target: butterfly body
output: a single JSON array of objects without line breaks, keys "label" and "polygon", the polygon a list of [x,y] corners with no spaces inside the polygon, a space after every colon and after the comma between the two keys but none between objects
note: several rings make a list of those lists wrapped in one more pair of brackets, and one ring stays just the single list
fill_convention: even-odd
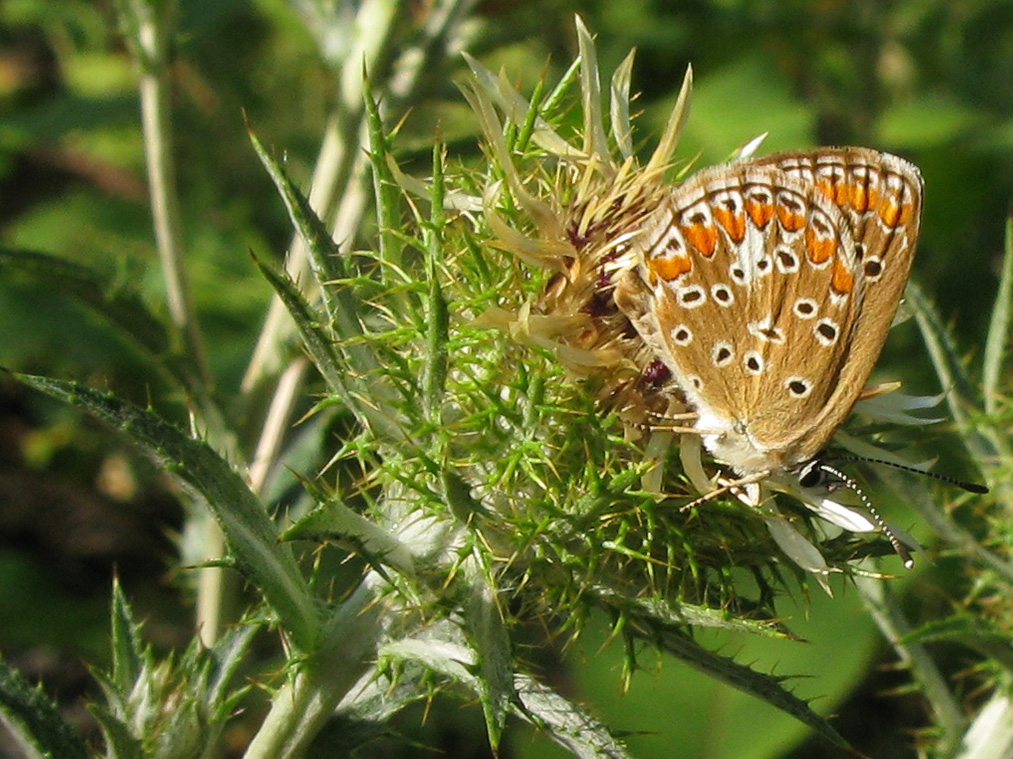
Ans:
[{"label": "butterfly body", "polygon": [[809,153],[789,153],[702,170],[670,193],[634,237],[617,267],[615,301],[656,356],[664,362],[697,416],[695,427],[710,453],[746,478],[798,470],[820,453],[858,400],[880,353],[907,281],[918,233],[923,183],[916,167],[897,157],[861,148],[825,148]]}]

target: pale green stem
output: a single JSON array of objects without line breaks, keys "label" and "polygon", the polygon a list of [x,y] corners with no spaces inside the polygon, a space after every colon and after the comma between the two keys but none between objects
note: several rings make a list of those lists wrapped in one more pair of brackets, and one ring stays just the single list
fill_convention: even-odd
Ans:
[{"label": "pale green stem", "polygon": [[[204,567],[199,570],[197,585],[195,611],[195,621],[198,638],[203,646],[209,648],[219,639],[224,623],[226,598],[229,594],[226,588],[232,585],[223,569],[218,567]],[[207,557],[216,558],[225,555],[225,542],[224,535],[216,522],[208,515],[203,515],[201,547]]]},{"label": "pale green stem", "polygon": [[[236,463],[237,452],[234,439],[225,424],[217,407],[209,400],[206,387],[211,375],[188,280],[183,241],[183,228],[173,155],[172,104],[169,45],[174,29],[175,5],[158,6],[135,2],[121,6],[128,19],[140,65],[139,96],[154,230],[165,286],[169,316],[198,375],[197,386],[192,389],[197,424],[213,445]],[[225,578],[220,568],[208,567],[200,570],[196,610],[198,635],[206,646],[217,639],[221,624],[222,588]],[[224,537],[213,519],[203,516],[201,526],[203,555],[208,558],[217,558],[224,554]]]},{"label": "pale green stem", "polygon": [[289,429],[291,418],[310,363],[304,356],[290,364],[280,379],[267,414],[249,472],[250,487],[257,494],[261,493],[272,465],[278,458],[285,436]]},{"label": "pale green stem", "polygon": [[167,305],[171,321],[183,339],[187,351],[205,382],[210,376],[203,340],[197,321],[187,274],[183,243],[182,223],[173,156],[173,135],[171,117],[172,98],[168,54],[168,38],[174,28],[169,22],[149,16],[139,19],[137,30],[138,43],[143,57],[140,74],[139,89],[143,133],[155,236],[166,289]]},{"label": "pale green stem", "polygon": [[1013,753],[1013,701],[1009,684],[1004,679],[978,714],[964,735],[955,759],[1008,759]]},{"label": "pale green stem", "polygon": [[[392,25],[400,16],[401,2],[383,3],[384,12],[370,16],[369,38],[357,45],[342,67],[342,110],[329,119],[311,181],[309,200],[311,206],[322,219],[336,219],[335,239],[342,244],[350,241],[360,227],[366,203],[362,197],[347,201],[345,195],[361,196],[365,191],[362,182],[363,151],[368,147],[368,135],[363,125],[364,66],[371,76],[376,76],[377,63],[389,48],[389,40],[394,31]],[[422,43],[404,50],[393,65],[387,90],[399,103],[409,100],[434,57],[463,44],[453,33],[475,4],[477,0],[443,0],[431,8]],[[269,312],[242,384],[242,393],[249,393],[262,379],[279,374],[283,360],[281,347],[291,335],[294,325],[280,299],[276,296],[272,301]],[[286,269],[295,281],[310,284],[308,254],[298,234],[291,242],[286,258]],[[385,25],[376,23],[377,19],[386,21]]]},{"label": "pale green stem", "polygon": [[856,576],[855,581],[863,602],[882,633],[901,660],[910,671],[933,711],[941,734],[939,756],[950,756],[957,747],[966,724],[964,712],[959,702],[949,688],[944,677],[923,645],[903,641],[911,631],[910,626],[891,596],[888,584],[881,579]]},{"label": "pale green stem", "polygon": [[270,711],[244,755],[244,759],[298,759],[304,756],[307,749],[347,692],[353,688],[368,669],[380,637],[380,627],[383,611],[376,602],[374,586],[384,581],[372,572],[354,593],[341,605],[327,625],[320,648],[314,656],[300,666],[298,673],[274,694]]}]

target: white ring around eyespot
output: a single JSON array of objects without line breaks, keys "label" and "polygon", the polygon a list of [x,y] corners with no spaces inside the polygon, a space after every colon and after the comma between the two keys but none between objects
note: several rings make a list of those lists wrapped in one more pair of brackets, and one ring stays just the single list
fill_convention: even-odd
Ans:
[{"label": "white ring around eyespot", "polygon": [[[862,273],[865,280],[869,282],[877,282],[883,275],[885,270],[885,266],[882,260],[878,257],[870,257],[862,261]],[[879,272],[871,275],[867,273],[866,267],[871,263],[876,263],[879,267]]]},{"label": "white ring around eyespot", "polygon": [[[798,298],[793,305],[792,310],[794,315],[801,319],[810,319],[814,318],[818,315],[819,305],[815,299],[809,298]],[[803,305],[811,306],[811,310],[807,311],[799,307]]]},{"label": "white ring around eyespot", "polygon": [[[677,290],[677,299],[679,304],[682,308],[689,309],[697,308],[703,305],[707,302],[707,294],[705,289],[699,285],[688,285]],[[698,296],[687,301],[686,298],[694,294]]]},{"label": "white ring around eyespot", "polygon": [[[711,297],[720,307],[730,307],[734,302],[735,298],[732,289],[723,283],[717,283],[711,287]],[[719,297],[720,292],[725,294],[725,299]]]},{"label": "white ring around eyespot", "polygon": [[[686,325],[678,325],[671,330],[671,339],[674,344],[681,347],[685,347],[692,343],[693,339],[693,333]],[[680,333],[684,333],[684,337],[679,337]]]},{"label": "white ring around eyespot", "polygon": [[[733,346],[727,342],[721,341],[714,344],[711,355],[714,366],[718,368],[723,368],[732,362],[735,356]],[[718,354],[724,354],[722,357]]]},{"label": "white ring around eyespot", "polygon": [[[812,381],[807,378],[798,376],[792,376],[787,379],[784,384],[790,395],[795,398],[802,399],[807,397],[811,394],[813,387]],[[800,392],[795,392],[791,386],[796,383],[804,385],[804,390]]]},{"label": "white ring around eyespot", "polygon": [[[750,374],[759,375],[765,370],[765,362],[762,355],[758,351],[752,350],[754,351],[747,351],[743,356],[743,365]],[[758,368],[754,368],[750,366],[750,362],[754,360]]]},{"label": "white ring around eyespot", "polygon": [[[813,329],[813,333],[818,341],[825,346],[831,346],[835,344],[840,337],[840,328],[838,324],[832,320],[827,318],[822,318],[816,324]],[[829,327],[834,333],[831,337],[822,332],[821,327]]]}]

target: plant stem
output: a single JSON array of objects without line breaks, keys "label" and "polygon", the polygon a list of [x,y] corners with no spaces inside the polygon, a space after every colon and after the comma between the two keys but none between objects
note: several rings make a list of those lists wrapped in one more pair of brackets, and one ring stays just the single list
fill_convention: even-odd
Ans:
[{"label": "plant stem", "polygon": [[901,660],[909,669],[925,695],[936,717],[936,724],[942,734],[939,755],[944,756],[951,755],[958,745],[966,722],[963,711],[931,657],[921,644],[904,642],[904,638],[911,632],[910,626],[892,598],[888,584],[881,579],[856,576],[855,582],[864,604],[884,636]]},{"label": "plant stem", "polygon": [[137,13],[137,45],[141,53],[141,66],[139,88],[142,123],[155,236],[166,289],[167,304],[171,320],[183,340],[187,355],[192,359],[201,377],[206,381],[210,376],[206,353],[193,305],[184,257],[182,224],[173,156],[173,135],[171,117],[172,98],[170,77],[169,44],[174,28],[170,20],[173,13]]},{"label": "plant stem", "polygon": [[308,359],[300,358],[289,365],[278,383],[275,394],[272,399],[249,471],[250,488],[257,494],[261,493],[272,464],[278,459],[284,437],[289,427],[289,422],[306,375],[310,365]]},{"label": "plant stem", "polygon": [[375,586],[385,581],[372,572],[348,599],[342,603],[329,621],[319,649],[273,697],[270,711],[244,755],[244,759],[297,759],[302,756],[341,700],[367,670],[380,638],[380,626],[383,612],[376,600]]},{"label": "plant stem", "polygon": [[[127,40],[139,64],[139,99],[154,232],[166,291],[166,300],[171,323],[182,342],[183,352],[195,370],[196,380],[191,388],[198,425],[214,446],[235,462],[237,457],[235,440],[208,394],[211,373],[192,298],[184,253],[183,230],[173,154],[172,103],[170,60],[170,41],[175,33],[176,0],[155,3],[144,0],[124,0],[118,4]],[[210,646],[216,639],[222,623],[223,587],[227,581],[221,568],[207,567],[200,570],[195,623],[203,643]],[[199,527],[204,558],[217,558],[224,553],[224,536],[212,518],[203,516]]]}]

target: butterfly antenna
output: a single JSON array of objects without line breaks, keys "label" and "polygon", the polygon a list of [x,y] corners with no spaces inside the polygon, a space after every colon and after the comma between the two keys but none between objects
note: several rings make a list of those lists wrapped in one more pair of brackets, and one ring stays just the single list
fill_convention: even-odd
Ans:
[{"label": "butterfly antenna", "polygon": [[846,457],[835,457],[835,460],[846,462],[863,462],[877,464],[921,475],[956,486],[968,492],[979,494],[989,494],[989,488],[980,484],[961,480],[947,476],[886,460],[856,456],[848,456]]},{"label": "butterfly antenna", "polygon": [[837,469],[821,462],[818,466],[819,470],[836,478],[857,495],[877,526],[889,541],[894,550],[902,560],[905,567],[909,569],[914,566],[914,560],[906,548],[899,540],[879,513],[869,498],[854,479]]}]

